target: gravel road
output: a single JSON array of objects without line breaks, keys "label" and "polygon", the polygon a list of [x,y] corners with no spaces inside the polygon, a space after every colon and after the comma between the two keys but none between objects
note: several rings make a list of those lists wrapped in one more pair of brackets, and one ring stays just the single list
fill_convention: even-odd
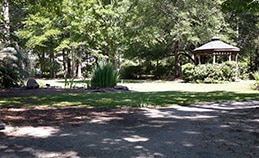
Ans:
[{"label": "gravel road", "polygon": [[[22,157],[27,158],[93,158],[97,157],[112,158],[133,158],[137,157],[150,158],[226,158],[255,158],[259,157],[259,101],[251,101],[249,102],[219,103],[208,103],[199,105],[181,106],[177,106],[162,108],[137,108],[133,109],[129,108],[105,109],[88,109],[90,112],[85,115],[73,115],[73,120],[64,119],[65,122],[59,121],[55,123],[51,122],[48,123],[48,119],[42,120],[38,120],[38,124],[27,124],[23,123],[11,124],[3,131],[0,137],[0,158],[18,158]],[[20,114],[18,119],[22,121],[23,111],[20,109],[7,109]],[[51,109],[57,112],[56,119],[59,118],[58,112],[63,109]],[[64,109],[62,115],[69,115]],[[39,119],[45,113],[39,113],[38,115]],[[11,116],[2,115],[12,120]],[[45,122],[40,124],[41,121]]]}]

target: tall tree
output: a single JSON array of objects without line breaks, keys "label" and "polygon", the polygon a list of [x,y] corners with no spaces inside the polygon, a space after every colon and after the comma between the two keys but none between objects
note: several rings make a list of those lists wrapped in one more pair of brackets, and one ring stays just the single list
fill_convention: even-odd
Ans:
[{"label": "tall tree", "polygon": [[228,14],[228,20],[231,24],[232,28],[236,30],[236,34],[235,38],[237,42],[239,47],[241,47],[241,54],[244,60],[248,58],[250,62],[250,67],[251,71],[254,71],[259,69],[259,35],[258,37],[259,31],[259,1],[257,0],[226,0],[222,5],[222,10],[226,13]]},{"label": "tall tree", "polygon": [[180,73],[180,66],[179,54],[182,52],[189,52],[197,46],[207,41],[214,36],[220,36],[224,39],[228,39],[230,34],[228,26],[220,9],[221,0],[212,1],[208,0],[201,0],[197,1],[189,0],[167,0],[157,1],[139,0],[138,2],[131,11],[132,15],[127,26],[131,26],[128,29],[129,35],[133,37],[129,39],[128,56],[142,57],[152,59],[158,58],[162,59],[173,55],[175,63],[174,65],[175,73],[175,77],[178,77]]},{"label": "tall tree", "polygon": [[4,0],[3,3],[2,7],[3,19],[3,31],[4,39],[4,43],[9,44],[10,44],[10,24],[9,9],[9,2],[8,0]]}]

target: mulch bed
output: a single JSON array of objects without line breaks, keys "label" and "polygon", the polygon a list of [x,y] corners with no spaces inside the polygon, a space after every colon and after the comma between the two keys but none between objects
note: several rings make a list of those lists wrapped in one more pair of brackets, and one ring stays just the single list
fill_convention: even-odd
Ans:
[{"label": "mulch bed", "polygon": [[[128,113],[130,109],[135,109],[133,108],[110,108],[102,107],[98,108],[92,107],[21,107],[19,108],[0,108],[0,123],[3,122],[10,125],[15,126],[32,126],[55,125],[59,126],[62,125],[77,125],[94,120],[98,120],[103,121],[111,119],[114,120],[120,119],[121,115],[125,113]],[[52,88],[27,89],[25,88],[15,88],[11,89],[0,89],[0,98],[12,97],[29,96],[49,95],[79,93],[97,93],[120,92],[126,92],[130,90],[122,89],[108,88],[92,89],[74,89]]]},{"label": "mulch bed", "polygon": [[122,119],[124,114],[128,114],[130,111],[134,111],[137,109],[135,108],[121,107],[121,108],[95,107],[24,107],[20,108],[4,108],[0,109],[0,113],[2,118],[1,120],[8,125],[14,126],[63,126],[67,125],[72,126],[78,126],[85,123],[107,123],[113,121],[118,121]]},{"label": "mulch bed", "polygon": [[17,88],[13,88],[11,89],[0,89],[0,98],[10,97],[29,96],[48,95],[62,94],[77,93],[90,93],[99,92],[103,93],[110,92],[117,92],[130,91],[128,90],[122,89],[108,88],[90,89],[73,89],[55,88],[43,88],[35,89]]}]

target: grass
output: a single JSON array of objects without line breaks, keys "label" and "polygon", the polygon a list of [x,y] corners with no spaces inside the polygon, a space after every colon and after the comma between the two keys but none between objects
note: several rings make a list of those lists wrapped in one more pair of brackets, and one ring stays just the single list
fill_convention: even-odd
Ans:
[{"label": "grass", "polygon": [[[239,82],[241,83],[218,84],[190,84],[166,82],[167,83],[154,83],[132,84],[125,84],[129,86],[135,86],[135,88],[141,87],[143,88],[142,92],[109,93],[92,93],[70,94],[55,95],[33,96],[22,97],[2,98],[0,102],[0,107],[13,107],[36,106],[75,106],[116,107],[128,106],[133,107],[158,106],[185,105],[195,104],[199,103],[208,102],[229,102],[238,101],[259,100],[259,91],[251,90],[251,83],[247,83]],[[149,87],[152,86],[149,91],[144,91],[145,87]],[[157,89],[159,87],[163,88]]]}]

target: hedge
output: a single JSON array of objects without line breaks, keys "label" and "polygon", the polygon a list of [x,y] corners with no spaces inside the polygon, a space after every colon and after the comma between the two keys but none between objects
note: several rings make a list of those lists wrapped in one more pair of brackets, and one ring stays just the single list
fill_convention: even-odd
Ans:
[{"label": "hedge", "polygon": [[247,64],[241,63],[240,63],[237,68],[236,63],[237,62],[225,62],[221,64],[204,64],[195,66],[194,64],[189,63],[182,66],[182,77],[186,82],[203,83],[220,83],[225,81],[229,81],[230,82],[234,81],[238,78],[242,78],[242,79],[246,78],[243,76],[248,76],[248,68]]}]

